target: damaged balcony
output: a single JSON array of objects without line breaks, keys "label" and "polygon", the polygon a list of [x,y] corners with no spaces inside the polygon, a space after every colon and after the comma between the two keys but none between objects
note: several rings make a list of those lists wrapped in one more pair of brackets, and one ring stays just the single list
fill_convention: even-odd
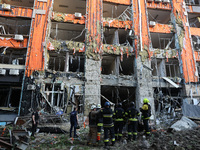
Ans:
[{"label": "damaged balcony", "polygon": [[198,76],[198,81],[200,84],[200,62],[196,62],[197,66]]},{"label": "damaged balcony", "polygon": [[166,50],[175,49],[175,42],[173,34],[157,34],[151,33],[151,37],[152,41],[153,49],[161,49]]},{"label": "damaged balcony", "polygon": [[65,22],[77,24],[85,24],[85,19],[86,7],[86,3],[85,1],[75,0],[68,0],[67,2],[63,0],[59,0],[54,4],[53,11],[54,11],[53,13],[52,20],[54,21],[61,22]]},{"label": "damaged balcony", "polygon": [[63,52],[63,51],[59,53],[56,53],[51,51],[50,53],[49,51],[49,56],[50,54],[48,69],[53,71],[66,72],[74,72],[78,73],[80,72],[84,72],[84,56],[82,55],[74,54],[76,55],[70,54],[68,53],[70,52]]},{"label": "damaged balcony", "polygon": [[[166,10],[162,10],[148,9],[148,16],[149,22],[155,22],[161,24],[170,24],[170,15],[171,11]],[[151,25],[150,23],[150,26],[153,26],[153,24]]]},{"label": "damaged balcony", "polygon": [[192,36],[192,41],[194,50],[196,51],[200,51],[200,36]]},{"label": "damaged balcony", "polygon": [[158,87],[156,86],[163,87],[167,87],[174,88],[172,87],[181,88],[182,86],[178,84],[181,84],[182,80],[180,76],[180,71],[179,62],[178,60],[173,58],[169,59],[161,59],[153,58],[151,62],[152,73],[153,79],[153,87]]},{"label": "damaged balcony", "polygon": [[136,97],[135,99],[136,91],[134,87],[129,87],[123,86],[119,87],[113,86],[112,86],[105,85],[101,86],[101,101],[103,105],[106,101],[107,100],[111,101],[110,102],[115,104],[122,103],[125,110],[129,107],[130,102],[132,102],[132,101],[136,103]]},{"label": "damaged balcony", "polygon": [[60,82],[57,82],[53,83],[46,83],[43,85],[42,92],[43,99],[39,102],[40,107],[46,112],[51,113],[57,112],[61,110],[65,112],[66,110],[69,114],[72,111],[74,106],[79,106],[78,109],[79,111],[83,111],[83,88],[81,84],[71,85],[69,85],[71,84],[66,82],[58,83]]},{"label": "damaged balcony", "polygon": [[31,23],[31,20],[30,19],[20,18],[12,18],[0,17],[0,32],[2,36],[2,34],[4,35],[17,34],[24,35],[28,36],[29,34],[30,27]]},{"label": "damaged balcony", "polygon": [[103,26],[106,27],[120,28],[131,29],[133,16],[132,13],[133,13],[132,10],[131,6],[122,5],[118,5],[110,3],[103,2]]},{"label": "damaged balcony", "polygon": [[106,56],[108,55],[104,55],[102,61],[102,70],[101,75],[102,73],[102,78],[101,85],[119,86],[136,86],[135,83],[136,85],[134,78],[134,59],[133,55],[131,58],[131,56],[127,58],[125,54],[123,59],[122,61],[120,56],[113,55]]},{"label": "damaged balcony", "polygon": [[75,41],[80,42],[84,42],[85,38],[85,26],[83,25],[74,24],[66,23],[62,23],[52,22],[52,25],[50,37],[53,39],[58,40]]},{"label": "damaged balcony", "polygon": [[199,28],[200,28],[200,14],[190,13],[188,13],[188,18],[190,27]]},{"label": "damaged balcony", "polygon": [[185,0],[185,3],[188,5],[200,5],[200,1],[198,0]]},{"label": "damaged balcony", "polygon": [[[193,36],[200,36],[200,14],[198,13],[188,13],[188,17],[189,23],[191,34]],[[194,40],[194,37],[191,38]],[[199,8],[200,10],[200,5]]]},{"label": "damaged balcony", "polygon": [[158,88],[154,88],[154,95],[155,111],[158,118],[159,116],[159,120],[166,119],[165,117],[168,116],[169,121],[175,117],[176,117],[177,113],[181,110],[182,103],[183,91],[179,88],[173,88],[165,87],[167,88],[160,87],[156,87]]},{"label": "damaged balcony", "polygon": [[163,33],[171,33],[173,31],[173,27],[170,21],[170,14],[171,12],[167,10],[160,10],[148,9],[148,13],[149,27],[150,32]]}]

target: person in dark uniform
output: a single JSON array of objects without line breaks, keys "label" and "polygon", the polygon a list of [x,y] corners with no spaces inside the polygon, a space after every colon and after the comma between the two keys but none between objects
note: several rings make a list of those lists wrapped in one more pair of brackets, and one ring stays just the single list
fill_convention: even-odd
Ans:
[{"label": "person in dark uniform", "polygon": [[78,118],[77,113],[78,115],[77,110],[77,109],[75,106],[74,110],[70,113],[70,126],[71,124],[70,131],[70,139],[72,136],[72,131],[74,127],[74,138],[78,137],[77,136],[76,134],[76,130],[78,123]]},{"label": "person in dark uniform", "polygon": [[89,131],[87,139],[87,145],[93,144],[91,145],[95,146],[96,142],[97,132],[97,114],[96,116],[97,112],[96,109],[96,105],[92,105],[91,108],[91,110],[88,116],[89,118]]},{"label": "person in dark uniform", "polygon": [[[100,140],[101,132],[103,125],[103,119],[100,114],[99,112],[97,115],[97,142],[101,141]],[[101,109],[101,104],[98,104],[96,109],[97,111]]]},{"label": "person in dark uniform", "polygon": [[39,120],[39,113],[38,115],[39,108],[37,108],[32,114],[32,135],[30,135],[34,137],[35,135],[35,134]]},{"label": "person in dark uniform", "polygon": [[128,141],[130,141],[133,135],[133,140],[136,140],[137,134],[137,132],[138,118],[140,114],[139,112],[135,107],[135,105],[133,101],[132,103],[131,101],[130,106],[127,110],[125,114],[128,120]]},{"label": "person in dark uniform", "polygon": [[105,147],[107,147],[109,142],[109,131],[110,133],[111,140],[112,142],[112,147],[115,143],[114,127],[113,120],[113,112],[111,108],[110,109],[110,104],[109,102],[105,102],[104,106],[106,107],[100,111],[102,112],[100,112],[103,119],[104,136],[104,138]]},{"label": "person in dark uniform", "polygon": [[113,114],[113,118],[115,123],[114,122],[115,135],[115,139],[120,141],[122,137],[122,132],[124,121],[125,113],[123,107],[122,109],[122,105],[123,104],[119,103]]},{"label": "person in dark uniform", "polygon": [[141,117],[143,121],[145,132],[146,136],[149,136],[150,134],[149,124],[149,120],[151,115],[151,106],[147,103],[149,103],[149,100],[146,98],[144,98],[143,103],[143,105],[140,109],[140,110],[142,113],[142,117]]}]

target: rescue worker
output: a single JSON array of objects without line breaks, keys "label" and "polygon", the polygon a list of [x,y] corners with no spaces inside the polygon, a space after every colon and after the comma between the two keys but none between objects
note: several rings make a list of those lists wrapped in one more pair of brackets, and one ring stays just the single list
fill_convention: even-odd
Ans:
[{"label": "rescue worker", "polygon": [[91,113],[90,111],[88,118],[89,116],[89,131],[87,141],[87,145],[93,144],[91,145],[95,146],[96,144],[97,130],[97,118],[96,107],[97,106],[93,105],[91,107]]},{"label": "rescue worker", "polygon": [[115,135],[115,139],[121,141],[122,135],[122,131],[124,123],[124,119],[125,115],[124,108],[123,110],[122,105],[123,104],[119,103],[113,114],[113,118],[115,123],[114,122]]},{"label": "rescue worker", "polygon": [[30,135],[34,137],[37,127],[39,120],[39,116],[38,111],[41,109],[38,108],[35,110],[34,111],[32,114],[32,135]]},{"label": "rescue worker", "polygon": [[105,105],[104,109],[101,110],[101,115],[103,119],[104,136],[104,141],[105,147],[107,147],[109,142],[109,131],[110,133],[111,140],[112,142],[112,147],[115,143],[114,127],[113,120],[113,112],[111,108],[110,109],[110,104],[109,102],[105,102],[104,107]]},{"label": "rescue worker", "polygon": [[128,141],[130,141],[133,135],[133,140],[136,140],[137,134],[137,130],[138,118],[140,114],[139,112],[135,107],[135,105],[133,101],[132,103],[131,101],[130,106],[125,113],[126,116],[128,120]]},{"label": "rescue worker", "polygon": [[[103,119],[100,114],[99,112],[97,115],[97,142],[101,141],[100,140],[101,132],[103,125]],[[101,104],[98,104],[97,107],[96,111],[97,109],[97,112],[100,108],[101,110]]]},{"label": "rescue worker", "polygon": [[142,113],[142,117],[141,117],[143,121],[145,132],[145,133],[148,137],[150,134],[149,124],[149,120],[151,115],[151,106],[147,103],[149,103],[149,100],[146,98],[144,98],[143,101],[143,105],[140,109],[140,110]]},{"label": "rescue worker", "polygon": [[78,118],[77,113],[78,115],[77,109],[75,106],[74,109],[70,114],[70,126],[71,124],[70,131],[70,138],[72,138],[72,131],[74,127],[74,138],[79,137],[76,135],[76,131],[78,123]]}]

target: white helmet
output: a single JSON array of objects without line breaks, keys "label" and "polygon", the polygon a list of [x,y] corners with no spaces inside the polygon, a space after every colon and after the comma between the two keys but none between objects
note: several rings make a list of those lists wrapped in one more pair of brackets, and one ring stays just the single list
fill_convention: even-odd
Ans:
[{"label": "white helmet", "polygon": [[97,106],[93,105],[91,106],[91,110],[95,109],[96,107]]},{"label": "white helmet", "polygon": [[97,104],[97,108],[101,108],[101,104]]}]

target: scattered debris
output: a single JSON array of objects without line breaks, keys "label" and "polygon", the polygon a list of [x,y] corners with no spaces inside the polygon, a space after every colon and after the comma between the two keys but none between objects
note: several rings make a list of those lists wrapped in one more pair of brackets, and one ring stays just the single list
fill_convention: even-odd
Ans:
[{"label": "scattered debris", "polygon": [[185,130],[186,129],[190,129],[194,128],[198,126],[196,123],[184,116],[181,118],[182,119],[178,121],[171,126],[171,128],[172,128],[177,131]]}]

